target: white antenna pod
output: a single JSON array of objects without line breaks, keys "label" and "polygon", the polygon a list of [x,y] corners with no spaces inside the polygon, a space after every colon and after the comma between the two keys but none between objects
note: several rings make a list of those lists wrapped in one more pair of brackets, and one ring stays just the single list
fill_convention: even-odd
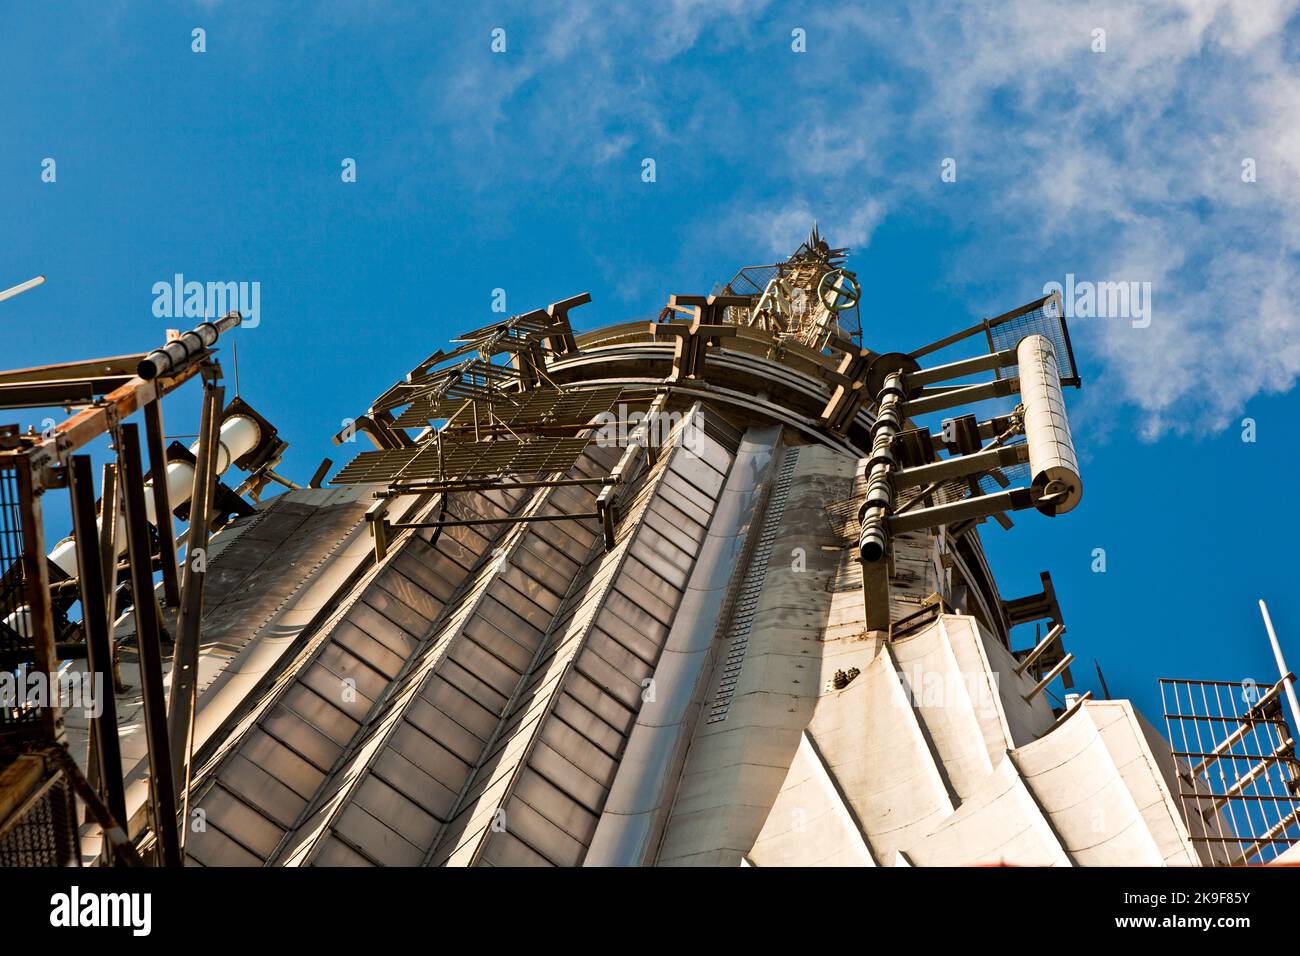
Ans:
[{"label": "white antenna pod", "polygon": [[1044,335],[1035,334],[1024,337],[1017,346],[1017,359],[1021,398],[1025,409],[1024,426],[1028,446],[1034,507],[1049,515],[1063,514],[1073,509],[1082,497],[1082,485],[1061,389],[1058,365],[1052,343]]}]

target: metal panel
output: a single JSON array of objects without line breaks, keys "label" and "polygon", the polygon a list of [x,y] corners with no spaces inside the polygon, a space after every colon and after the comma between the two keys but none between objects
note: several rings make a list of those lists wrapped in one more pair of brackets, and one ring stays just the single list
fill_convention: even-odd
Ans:
[{"label": "metal panel", "polygon": [[[404,654],[395,653],[393,649],[377,640],[347,621],[343,621],[335,629],[332,636],[335,642],[377,670],[390,680],[398,673],[409,650]],[[394,644],[401,644],[410,639],[403,634],[391,630],[383,636]]]},{"label": "metal panel", "polygon": [[[393,599],[402,607],[417,613],[422,620],[432,623],[444,606],[444,601],[432,594],[411,578],[405,575],[397,566],[389,565],[377,578],[372,593],[377,589]],[[427,628],[427,624],[417,633],[422,635]]]},{"label": "metal panel", "polygon": [[608,598],[596,619],[595,625],[652,668],[669,629],[647,613],[619,591],[611,590]]},{"label": "metal panel", "polygon": [[488,592],[476,610],[476,614],[492,624],[496,629],[511,636],[516,642],[535,648],[540,642],[551,617],[547,612],[513,588],[501,586],[495,579],[490,586]]},{"label": "metal panel", "polygon": [[[580,671],[576,670],[570,674],[566,689],[573,697],[611,726],[618,727],[629,726],[635,713],[632,709],[596,684]],[[638,694],[637,701],[639,705],[640,699]]]},{"label": "metal panel", "polygon": [[323,844],[316,857],[316,865],[331,867],[374,867],[374,862],[336,838],[330,837]]},{"label": "metal panel", "polygon": [[[360,697],[372,703],[382,694],[388,682],[385,677],[338,644],[331,642],[323,647],[317,658],[299,677],[300,682],[310,687],[330,703],[359,721],[364,716],[369,704],[362,704]],[[354,702],[349,702],[353,689],[358,699]]]},{"label": "metal panel", "polygon": [[390,746],[450,790],[459,791],[471,768],[466,762],[416,728],[404,723],[394,731],[390,741]]},{"label": "metal panel", "polygon": [[499,715],[504,709],[508,701],[508,696],[485,682],[472,671],[466,668],[453,658],[447,658],[444,665],[440,667],[439,672],[452,686]]},{"label": "metal panel", "polygon": [[490,589],[492,599],[506,606],[540,633],[544,633],[559,607],[560,599],[511,566],[500,570]]},{"label": "metal panel", "polygon": [[720,493],[724,478],[724,473],[720,471],[707,460],[683,448],[680,453],[674,456],[669,473],[682,479],[704,497],[715,500]]},{"label": "metal panel", "polygon": [[462,639],[456,643],[450,654],[450,658],[491,686],[503,697],[509,697],[515,686],[520,674],[489,653],[483,648],[472,640]]},{"label": "metal panel", "polygon": [[219,785],[210,789],[195,806],[204,812],[207,820],[264,860],[268,859],[283,835],[284,830]]},{"label": "metal panel", "polygon": [[[581,804],[588,812],[598,814],[608,792],[607,788],[574,763],[545,743],[539,741],[530,756],[530,765],[545,778]],[[595,750],[588,743],[588,750]]]},{"label": "metal panel", "polygon": [[696,521],[679,507],[680,499],[675,503],[666,494],[652,501],[643,519],[662,534],[689,550],[697,550],[703,539],[706,526]]},{"label": "metal panel", "polygon": [[542,855],[557,866],[575,866],[580,863],[586,848],[581,842],[551,822],[522,800],[514,799],[506,805],[506,816],[510,832],[538,851]]},{"label": "metal panel", "polygon": [[373,585],[362,595],[362,601],[377,611],[395,625],[411,636],[418,639],[428,630],[432,623],[430,618],[423,616],[415,609],[396,600],[388,591]]},{"label": "metal panel", "polygon": [[437,831],[439,820],[373,774],[368,776],[352,795],[353,804],[365,810],[416,847],[428,846]]},{"label": "metal panel", "polygon": [[576,667],[594,683],[625,707],[634,712],[640,708],[642,688],[640,684],[626,676],[602,657],[589,649],[585,649],[577,656]]},{"label": "metal panel", "polygon": [[[356,731],[358,724],[339,709],[300,683],[288,690],[283,700],[284,705],[306,723],[339,746],[344,745]],[[276,733],[287,742],[299,750],[296,734],[288,736]],[[332,758],[326,763],[327,767],[334,762]]]},{"label": "metal panel", "polygon": [[686,550],[651,525],[644,525],[639,531],[628,552],[652,570],[655,575],[667,582],[679,591],[684,590],[694,558],[694,552]]},{"label": "metal panel", "polygon": [[611,727],[569,695],[563,693],[556,701],[553,713],[610,756],[616,756],[621,750],[624,738],[623,734]]},{"label": "metal panel", "polygon": [[[498,580],[526,597],[541,608],[545,618],[541,624],[542,628],[548,627],[559,607],[568,588],[569,580],[558,579],[549,587],[523,570],[514,560],[517,555],[512,555],[512,561],[499,573]],[[494,594],[505,589],[499,587],[494,587]]]},{"label": "metal panel", "polygon": [[324,773],[301,756],[260,729],[253,729],[241,749],[241,755],[254,764],[274,773],[275,777],[303,798],[311,798],[325,777]]},{"label": "metal panel", "polygon": [[246,848],[233,840],[216,826],[209,823],[204,830],[190,833],[187,842],[187,855],[205,866],[242,867],[262,866],[263,860]]},{"label": "metal panel", "polygon": [[347,807],[341,814],[335,827],[337,833],[348,841],[354,844],[379,863],[390,866],[417,866],[424,855],[421,851],[390,828],[383,824],[356,804]]},{"label": "metal panel", "polygon": [[[241,755],[235,754],[222,772],[222,784],[246,802],[260,810],[284,829],[290,827],[301,811],[305,808],[307,801],[266,770],[252,763]],[[279,769],[272,767],[273,772]]]},{"label": "metal panel", "polygon": [[680,592],[650,573],[641,562],[630,556],[626,560],[626,566],[615,585],[616,589],[623,594],[634,604],[644,610],[662,626],[665,632],[673,617],[673,612],[680,597]]},{"label": "metal panel", "polygon": [[541,732],[539,745],[553,751],[560,757],[577,768],[604,788],[611,784],[618,769],[617,761],[583,734],[565,722],[556,720],[547,722]]},{"label": "metal panel", "polygon": [[515,801],[521,800],[558,828],[582,843],[585,847],[595,829],[598,819],[596,814],[584,807],[570,796],[530,768],[524,767],[514,785]]},{"label": "metal panel", "polygon": [[304,758],[323,773],[332,766],[338,754],[338,743],[304,721],[302,717],[281,703],[274,707],[260,725],[267,733]]},{"label": "metal panel", "polygon": [[494,834],[494,839],[488,842],[480,859],[483,865],[513,867],[552,867],[551,862],[530,847],[507,832]]},{"label": "metal panel", "polygon": [[486,741],[472,733],[447,715],[422,698],[416,697],[405,710],[404,719],[469,764],[478,760]]},{"label": "metal panel", "polygon": [[[673,506],[672,513],[677,513],[689,519],[694,527],[702,530],[710,521],[710,512],[703,502],[700,492],[676,475],[668,473],[656,488],[656,498]],[[671,537],[670,530],[676,526],[670,521],[667,528],[659,529]],[[693,530],[689,537],[698,542],[698,535]]]},{"label": "metal panel", "polygon": [[419,695],[428,702],[454,717],[463,726],[483,739],[487,739],[495,728],[499,712],[493,712],[482,702],[471,697],[446,680],[442,674],[434,673],[421,689]]},{"label": "metal panel", "polygon": [[454,804],[456,793],[422,770],[396,750],[385,748],[376,758],[371,771],[440,820],[444,820]]},{"label": "metal panel", "polygon": [[[527,669],[535,651],[535,646],[530,648],[520,643],[483,616],[473,616],[465,623],[462,632],[521,674]],[[526,633],[520,636],[525,641],[532,635]]]},{"label": "metal panel", "polygon": [[418,637],[424,632],[401,627],[366,601],[358,601],[348,612],[346,621],[395,651],[400,647],[407,644],[414,646],[418,643]]},{"label": "metal panel", "polygon": [[[391,566],[422,588],[438,602],[444,604],[451,598],[468,569],[441,553],[442,541],[438,549],[432,548],[419,537],[413,539],[392,559]],[[452,546],[458,553],[468,554],[462,546],[453,541]]]}]

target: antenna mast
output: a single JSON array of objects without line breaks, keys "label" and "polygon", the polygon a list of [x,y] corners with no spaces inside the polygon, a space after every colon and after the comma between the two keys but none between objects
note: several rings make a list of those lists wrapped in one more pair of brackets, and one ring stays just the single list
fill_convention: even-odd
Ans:
[{"label": "antenna mast", "polygon": [[1287,697],[1295,727],[1300,731],[1300,708],[1291,674],[1287,667],[1268,609],[1264,600],[1260,599],[1259,604],[1267,632]]}]

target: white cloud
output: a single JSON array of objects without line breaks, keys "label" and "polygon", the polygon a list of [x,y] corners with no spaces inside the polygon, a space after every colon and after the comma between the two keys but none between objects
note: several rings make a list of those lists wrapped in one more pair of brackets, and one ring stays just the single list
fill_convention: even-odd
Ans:
[{"label": "white cloud", "polygon": [[[1114,2],[1015,0],[1002,4],[907,3],[789,11],[763,2],[666,0],[656,3],[573,6],[539,19],[520,11],[508,17],[512,53],[496,58],[475,47],[452,51],[452,77],[444,67],[428,81],[441,138],[486,183],[495,175],[546,181],[599,165],[656,156],[661,179],[702,184],[696,219],[681,228],[772,256],[790,251],[817,218],[832,241],[862,250],[887,216],[949,220],[956,246],[942,251],[950,275],[936,275],[936,284],[977,285],[1012,274],[1033,287],[1071,271],[1084,280],[1152,282],[1153,322],[1143,330],[1122,319],[1076,321],[1076,350],[1095,368],[1111,408],[1126,399],[1145,435],[1226,427],[1257,394],[1290,389],[1300,374],[1300,318],[1285,294],[1300,281],[1300,72],[1286,47],[1297,0],[1157,0]],[[959,162],[959,184],[940,184],[939,160],[948,155]],[[787,44],[792,25],[808,29],[808,53],[795,56]],[[1241,182],[1241,161],[1257,160],[1258,182]],[[1092,51],[1096,29],[1106,30],[1106,52]]]},{"label": "white cloud", "polygon": [[[963,230],[971,230],[970,254],[986,265],[999,254],[1009,269],[1035,269],[1064,264],[1081,278],[1153,283],[1153,322],[1143,330],[1122,319],[1075,320],[1075,341],[1103,360],[1102,380],[1141,409],[1139,429],[1144,435],[1226,427],[1256,394],[1289,390],[1300,376],[1300,316],[1284,294],[1300,280],[1300,70],[1285,56],[1285,27],[1297,4],[1248,0],[1153,0],[1149,3],[1034,3],[965,7],[946,15],[947,5],[911,3],[908,14],[884,19],[873,10],[858,13],[842,49],[864,38],[879,50],[889,49],[919,89],[894,164],[924,153],[953,155],[979,184],[963,186],[962,201],[941,206]],[[1258,163],[1258,183],[1242,183],[1242,160],[1249,156]],[[1094,28],[1106,29],[1106,53],[1091,50]],[[906,195],[892,197],[898,213]]]}]

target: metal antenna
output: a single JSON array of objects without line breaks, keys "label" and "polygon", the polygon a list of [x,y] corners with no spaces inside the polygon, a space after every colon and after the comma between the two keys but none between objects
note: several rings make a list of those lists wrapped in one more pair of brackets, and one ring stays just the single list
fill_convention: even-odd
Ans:
[{"label": "metal antenna", "polygon": [[45,278],[42,274],[33,278],[0,292],[0,302],[18,295],[45,282]]},{"label": "metal antenna", "polygon": [[1097,675],[1101,688],[1104,699],[1109,700],[1111,696],[1098,660],[1094,657],[1094,663]]},{"label": "metal antenna", "polygon": [[1264,600],[1260,599],[1259,604],[1267,632],[1286,693],[1297,732],[1300,732],[1300,708],[1293,682],[1290,677],[1290,672],[1287,666],[1268,610]]}]

